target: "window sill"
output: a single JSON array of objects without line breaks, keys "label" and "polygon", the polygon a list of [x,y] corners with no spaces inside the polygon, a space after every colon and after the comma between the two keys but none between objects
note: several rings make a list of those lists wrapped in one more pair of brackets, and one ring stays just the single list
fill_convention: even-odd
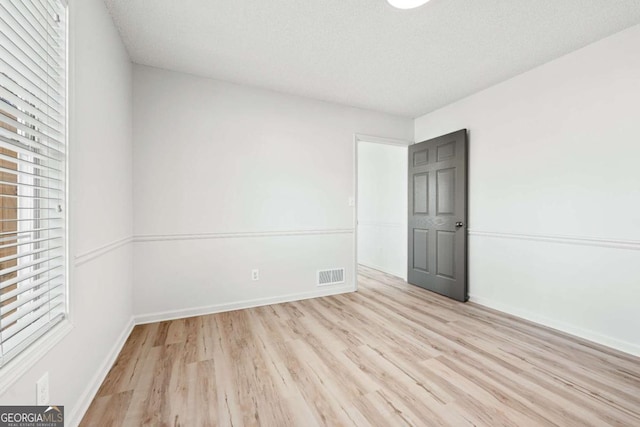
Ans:
[{"label": "window sill", "polygon": [[[53,349],[73,328],[70,321],[66,319],[52,329],[38,341],[11,360],[4,366],[0,370],[0,396],[5,393],[8,389],[30,369],[43,357]],[[25,405],[31,402],[24,402]]]}]

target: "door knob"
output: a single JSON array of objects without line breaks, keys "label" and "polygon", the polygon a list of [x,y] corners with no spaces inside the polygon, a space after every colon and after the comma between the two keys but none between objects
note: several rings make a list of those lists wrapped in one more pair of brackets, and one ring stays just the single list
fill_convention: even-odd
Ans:
[{"label": "door knob", "polygon": [[463,222],[459,221],[455,223],[455,227],[458,228],[462,227],[464,225]]}]

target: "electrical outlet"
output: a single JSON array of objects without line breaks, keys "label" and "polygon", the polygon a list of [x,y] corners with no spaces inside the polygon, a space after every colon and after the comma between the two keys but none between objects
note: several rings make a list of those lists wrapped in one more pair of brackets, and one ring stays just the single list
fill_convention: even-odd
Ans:
[{"label": "electrical outlet", "polygon": [[259,270],[257,269],[253,269],[252,272],[252,281],[258,281],[259,279]]},{"label": "electrical outlet", "polygon": [[37,381],[36,386],[36,405],[49,405],[49,377],[48,372],[44,372],[46,373]]},{"label": "electrical outlet", "polygon": [[353,207],[357,204],[356,203],[355,197],[349,197],[348,200],[348,205],[349,207]]}]

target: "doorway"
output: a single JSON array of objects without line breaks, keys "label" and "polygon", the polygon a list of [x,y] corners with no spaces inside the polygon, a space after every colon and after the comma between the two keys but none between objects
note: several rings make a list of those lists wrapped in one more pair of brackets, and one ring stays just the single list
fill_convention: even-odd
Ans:
[{"label": "doorway", "polygon": [[412,142],[372,137],[356,136],[356,180],[357,184],[356,235],[356,263],[407,280],[407,183],[408,147]]}]

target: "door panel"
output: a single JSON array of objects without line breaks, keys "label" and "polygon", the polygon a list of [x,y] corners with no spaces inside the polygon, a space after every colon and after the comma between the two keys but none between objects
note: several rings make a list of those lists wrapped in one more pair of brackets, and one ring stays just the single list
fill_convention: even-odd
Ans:
[{"label": "door panel", "polygon": [[456,132],[414,145],[409,147],[409,182],[408,282],[461,301],[468,300],[467,266],[467,130],[461,130]]},{"label": "door panel", "polygon": [[438,230],[436,233],[436,243],[437,251],[436,255],[437,259],[437,275],[443,277],[450,279],[455,279],[455,232]]},{"label": "door panel", "polygon": [[414,248],[413,259],[414,263],[413,268],[427,273],[429,272],[428,259],[428,230],[414,229]]},{"label": "door panel", "polygon": [[428,173],[423,173],[414,175],[414,214],[428,214]]},{"label": "door panel", "polygon": [[437,215],[454,215],[455,205],[455,180],[456,168],[447,168],[449,169],[436,170],[436,176],[437,184],[436,188],[437,194],[436,201],[437,199]]}]

